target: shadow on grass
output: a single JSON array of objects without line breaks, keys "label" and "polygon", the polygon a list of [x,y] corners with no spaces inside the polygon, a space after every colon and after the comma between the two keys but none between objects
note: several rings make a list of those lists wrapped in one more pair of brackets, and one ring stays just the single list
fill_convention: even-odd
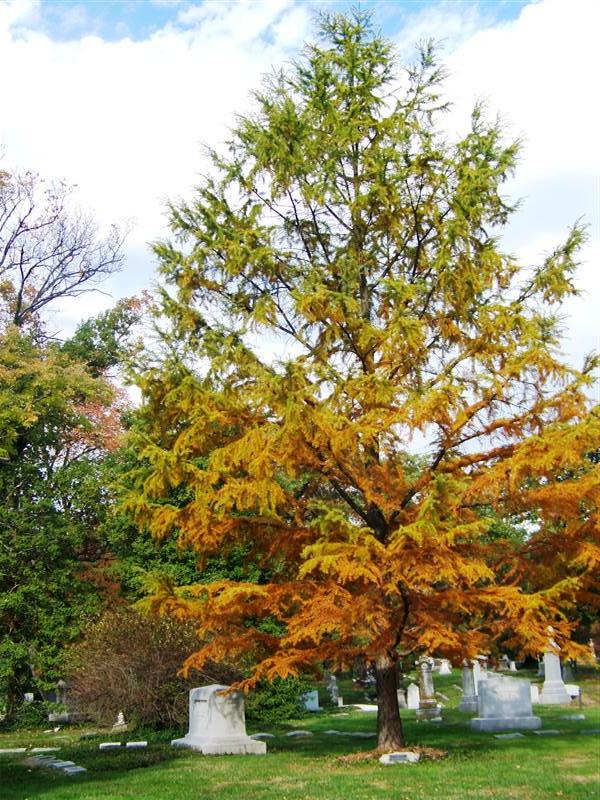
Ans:
[{"label": "shadow on grass", "polygon": [[[0,782],[1,787],[0,796],[3,800],[32,800],[48,793],[55,793],[63,787],[75,790],[72,796],[86,798],[85,784],[92,782],[114,781],[131,773],[161,765],[181,758],[185,755],[182,751],[163,744],[150,746],[145,750],[121,750],[101,751],[87,744],[78,745],[61,748],[59,759],[73,761],[78,765],[86,768],[88,772],[73,776],[65,775],[62,771],[49,768],[27,766],[23,757],[8,763],[0,762],[1,775]],[[76,791],[78,787],[82,787],[80,793]]]}]

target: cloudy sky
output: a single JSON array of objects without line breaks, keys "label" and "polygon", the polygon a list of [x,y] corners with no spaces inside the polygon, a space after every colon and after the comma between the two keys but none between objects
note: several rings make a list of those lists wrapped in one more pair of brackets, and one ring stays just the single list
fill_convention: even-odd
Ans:
[{"label": "cloudy sky", "polygon": [[[147,244],[165,233],[165,199],[188,197],[203,168],[201,144],[219,145],[236,115],[250,107],[249,94],[266,71],[284,65],[313,34],[315,13],[324,9],[345,10],[354,4],[345,2],[286,0],[207,0],[193,3],[186,0],[0,0],[0,143],[3,169],[31,169],[78,184],[78,203],[92,210],[101,225],[132,218],[137,222],[127,244],[127,267],[106,287],[113,297],[91,295],[57,311],[57,325],[68,331],[80,319],[101,310],[117,298],[150,286],[155,265]],[[600,346],[600,183],[597,34],[600,29],[600,3],[595,0],[497,0],[485,2],[379,0],[359,4],[372,10],[376,25],[396,43],[400,59],[410,60],[416,41],[431,37],[444,43],[444,59],[451,75],[445,89],[454,106],[447,125],[457,132],[465,129],[473,102],[484,97],[492,114],[501,113],[511,134],[525,140],[519,170],[506,192],[524,201],[505,238],[506,247],[531,266],[563,238],[574,220],[584,218],[590,233],[578,279],[584,294],[567,307],[565,353],[579,364],[583,353]]]}]

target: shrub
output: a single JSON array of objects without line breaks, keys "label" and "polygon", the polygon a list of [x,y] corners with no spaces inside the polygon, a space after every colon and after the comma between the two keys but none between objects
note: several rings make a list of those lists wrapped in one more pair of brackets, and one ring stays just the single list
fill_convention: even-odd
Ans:
[{"label": "shrub", "polygon": [[187,679],[178,674],[184,659],[199,646],[193,624],[162,617],[144,616],[130,609],[107,612],[99,622],[89,627],[84,641],[73,648],[69,656],[70,700],[78,711],[102,724],[114,722],[118,712],[123,711],[126,721],[150,727],[183,727],[188,723],[188,691],[194,686],[216,683],[228,684],[240,677],[239,673],[229,665],[217,664],[208,666],[201,672],[191,672]]},{"label": "shrub", "polygon": [[310,691],[313,687],[307,680],[300,678],[289,678],[285,679],[275,678],[272,682],[260,681],[256,689],[247,696],[245,701],[246,717],[251,720],[267,723],[276,723],[284,720],[301,717],[307,714],[302,697],[304,693]]}]

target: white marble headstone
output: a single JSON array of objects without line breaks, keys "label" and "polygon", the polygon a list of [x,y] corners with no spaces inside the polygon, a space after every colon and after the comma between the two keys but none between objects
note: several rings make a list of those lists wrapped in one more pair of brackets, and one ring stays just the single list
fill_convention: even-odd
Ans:
[{"label": "white marble headstone", "polygon": [[266,754],[266,744],[249,738],[246,733],[243,695],[239,692],[223,694],[230,687],[222,685],[215,684],[208,686],[191,689],[189,695],[189,730],[184,738],[172,740],[171,745],[187,747],[207,755],[218,754]]},{"label": "white marble headstone", "polygon": [[553,650],[548,650],[544,655],[544,675],[545,679],[540,696],[540,703],[545,704],[557,704],[570,703],[570,698],[564,684],[561,672],[560,659],[557,653]]}]

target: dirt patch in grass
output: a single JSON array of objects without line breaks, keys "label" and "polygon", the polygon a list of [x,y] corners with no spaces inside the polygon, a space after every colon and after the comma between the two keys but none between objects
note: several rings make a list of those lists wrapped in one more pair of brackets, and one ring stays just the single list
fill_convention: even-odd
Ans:
[{"label": "dirt patch in grass", "polygon": [[560,766],[565,768],[572,767],[579,767],[584,766],[590,763],[590,758],[583,756],[568,756],[560,759]]},{"label": "dirt patch in grass", "polygon": [[[337,757],[335,761],[342,764],[347,765],[378,760],[380,756],[389,751],[375,749],[375,750],[357,752]],[[417,753],[422,760],[439,760],[447,756],[447,751],[437,748],[421,746],[415,746],[408,748],[403,748],[401,752],[408,752]]]}]

